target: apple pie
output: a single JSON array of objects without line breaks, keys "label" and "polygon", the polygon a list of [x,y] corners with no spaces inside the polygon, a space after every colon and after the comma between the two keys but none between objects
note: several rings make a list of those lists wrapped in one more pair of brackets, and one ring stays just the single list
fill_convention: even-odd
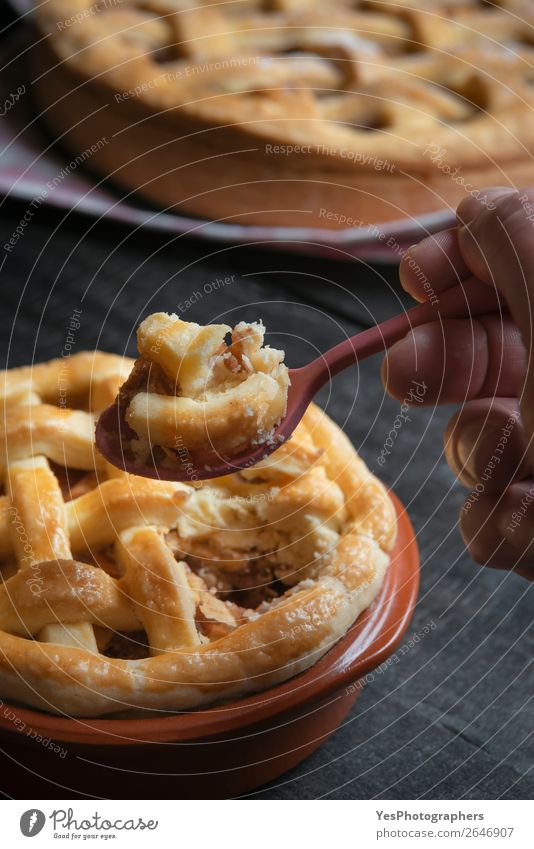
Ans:
[{"label": "apple pie", "polygon": [[131,375],[120,390],[119,401],[125,408],[125,420],[135,435],[128,446],[141,465],[150,460],[159,467],[178,467],[193,454],[218,457],[234,455],[252,445],[264,444],[273,439],[273,430],[285,414],[289,381],[287,368],[283,363],[284,352],[263,345],[265,329],[261,322],[240,322],[232,329],[224,323],[202,326],[165,313],[156,313],[145,319],[138,328],[137,335],[139,355]]},{"label": "apple pie", "polygon": [[1,373],[0,391],[2,407],[0,462],[4,484],[0,500],[0,698],[19,701],[46,711],[79,716],[96,716],[134,710],[183,711],[261,691],[295,675],[315,663],[371,603],[382,585],[396,531],[395,510],[382,484],[371,474],[341,431],[315,406],[310,407],[294,437],[256,467],[199,485],[166,482],[125,474],[106,463],[94,447],[94,423],[99,412],[114,400],[134,362],[96,351]]},{"label": "apple pie", "polygon": [[242,223],[329,228],[366,225],[439,210],[488,185],[527,184],[534,179],[533,73],[534,48],[532,0],[290,0],[132,0],[95,4],[90,0],[52,0],[36,4],[35,19],[39,32],[33,59],[33,84],[44,118],[56,136],[89,166],[128,191],[135,190],[158,205],[208,218]]}]

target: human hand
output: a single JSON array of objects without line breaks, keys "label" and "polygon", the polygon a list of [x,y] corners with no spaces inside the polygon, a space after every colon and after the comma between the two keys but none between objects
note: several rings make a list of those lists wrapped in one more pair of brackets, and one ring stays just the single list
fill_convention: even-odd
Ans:
[{"label": "human hand", "polygon": [[534,580],[534,387],[533,336],[534,292],[534,188],[521,191],[503,188],[488,189],[479,200],[468,196],[457,209],[458,227],[427,238],[407,252],[401,261],[400,277],[403,288],[419,301],[432,299],[439,310],[439,293],[464,280],[467,301],[472,277],[497,288],[509,309],[509,315],[492,314],[471,319],[435,321],[417,328],[389,349],[383,363],[382,376],[387,391],[396,399],[406,399],[412,380],[426,383],[425,405],[454,402],[461,405],[445,431],[445,455],[453,472],[471,491],[461,510],[460,527],[466,545],[477,563],[516,571]]}]

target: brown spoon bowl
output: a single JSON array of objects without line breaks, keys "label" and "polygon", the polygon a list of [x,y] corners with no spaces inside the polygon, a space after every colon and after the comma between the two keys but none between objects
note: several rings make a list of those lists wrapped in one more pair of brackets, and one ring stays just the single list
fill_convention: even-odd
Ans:
[{"label": "brown spoon bowl", "polygon": [[[214,451],[190,452],[180,461],[180,465],[175,468],[161,465],[152,453],[150,462],[140,463],[127,446],[129,441],[135,438],[136,434],[129,426],[125,419],[126,407],[115,402],[101,413],[96,425],[95,440],[101,455],[114,466],[129,473],[148,478],[170,481],[179,481],[186,482],[221,477],[252,466],[269,456],[274,449],[271,445],[262,445],[252,450],[248,448],[240,454],[229,456]],[[278,434],[276,448],[284,441],[282,435]]]}]

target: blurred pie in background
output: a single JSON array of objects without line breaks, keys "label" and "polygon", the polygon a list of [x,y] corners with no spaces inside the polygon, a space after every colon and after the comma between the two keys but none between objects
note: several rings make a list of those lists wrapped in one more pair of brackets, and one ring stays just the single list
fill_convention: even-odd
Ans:
[{"label": "blurred pie in background", "polygon": [[52,0],[36,7],[34,19],[41,33],[32,57],[36,94],[44,120],[58,139],[90,167],[128,192],[133,190],[159,206],[208,218],[250,224],[338,228],[349,218],[356,226],[426,213],[451,205],[485,185],[525,184],[534,179],[531,151],[534,140],[533,106],[534,10],[533,0],[503,0],[493,3],[470,0],[389,2],[346,0],[242,0],[227,2],[178,0]]}]

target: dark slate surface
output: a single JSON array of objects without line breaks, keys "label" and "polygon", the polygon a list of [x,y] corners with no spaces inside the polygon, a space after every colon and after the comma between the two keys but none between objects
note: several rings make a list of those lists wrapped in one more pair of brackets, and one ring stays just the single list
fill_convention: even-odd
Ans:
[{"label": "dark slate surface", "polygon": [[[451,410],[416,410],[404,427],[383,468],[376,461],[399,408],[397,403],[385,397],[379,379],[379,362],[376,358],[338,377],[321,399],[329,414],[344,427],[372,469],[392,486],[407,506],[416,529],[422,557],[422,590],[414,619],[405,641],[425,628],[429,632],[364,690],[342,728],[301,766],[253,796],[257,798],[531,798],[534,793],[534,752],[532,587],[516,576],[477,568],[465,553],[455,524],[463,495],[442,458],[442,432]],[[131,234],[118,227],[40,210],[13,252],[5,258],[0,277],[2,299],[0,330],[3,366],[58,356],[64,343],[67,322],[74,308],[83,311],[75,345],[80,349],[95,346],[134,354],[133,333],[140,318],[154,310],[178,310],[192,300],[183,317],[202,322],[262,317],[271,331],[270,342],[284,345],[290,365],[302,364],[317,351],[398,310],[408,300],[397,290],[395,270],[298,257],[282,253],[164,239],[155,235]],[[24,214],[24,206],[10,204],[1,211],[2,245]],[[232,281],[206,295],[204,286],[226,278]],[[9,780],[1,789],[9,795]]]}]

